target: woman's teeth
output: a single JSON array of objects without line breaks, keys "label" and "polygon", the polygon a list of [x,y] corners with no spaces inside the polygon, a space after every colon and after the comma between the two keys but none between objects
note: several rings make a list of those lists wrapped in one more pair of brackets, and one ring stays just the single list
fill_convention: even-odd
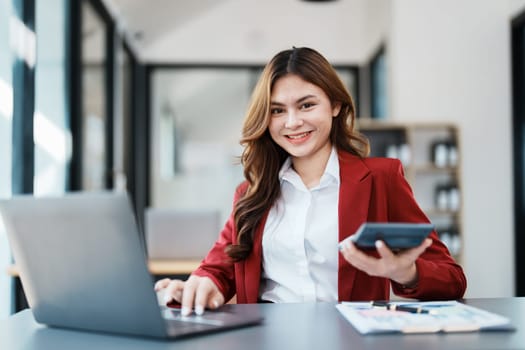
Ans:
[{"label": "woman's teeth", "polygon": [[310,132],[306,132],[301,134],[295,135],[288,135],[287,137],[291,138],[292,139],[297,139],[302,138],[308,135],[309,133]]}]

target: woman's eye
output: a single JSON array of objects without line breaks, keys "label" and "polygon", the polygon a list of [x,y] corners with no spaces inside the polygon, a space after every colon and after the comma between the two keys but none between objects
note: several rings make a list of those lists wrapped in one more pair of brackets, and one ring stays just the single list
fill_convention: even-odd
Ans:
[{"label": "woman's eye", "polygon": [[271,110],[271,114],[273,115],[282,113],[283,111],[283,109],[279,108],[272,108]]},{"label": "woman's eye", "polygon": [[303,109],[307,109],[312,107],[315,105],[312,103],[305,103],[300,107]]}]

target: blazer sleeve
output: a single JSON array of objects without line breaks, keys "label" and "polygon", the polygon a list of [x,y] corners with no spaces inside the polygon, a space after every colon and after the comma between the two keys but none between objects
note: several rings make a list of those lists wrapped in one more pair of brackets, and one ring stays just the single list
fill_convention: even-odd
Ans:
[{"label": "blazer sleeve", "polygon": [[[464,295],[467,285],[466,278],[462,269],[451,256],[447,248],[440,240],[437,234],[434,230],[429,237],[433,240],[432,245],[421,254],[416,261],[416,265],[418,273],[418,280],[417,285],[406,288],[398,283],[392,282],[393,293],[402,297],[429,300],[460,299]],[[405,177],[401,163],[397,160],[392,160],[388,180],[388,214],[390,222],[430,222],[415,200],[412,190]]]},{"label": "blazer sleeve", "polygon": [[[236,233],[233,215],[233,209],[225,225],[221,231],[217,240],[199,266],[192,274],[203,277],[209,277],[217,286],[227,301],[231,299],[235,294],[235,279],[234,264],[230,258],[225,252],[226,247],[236,241]],[[234,196],[234,206],[246,189],[246,184],[242,183],[237,189]]]}]

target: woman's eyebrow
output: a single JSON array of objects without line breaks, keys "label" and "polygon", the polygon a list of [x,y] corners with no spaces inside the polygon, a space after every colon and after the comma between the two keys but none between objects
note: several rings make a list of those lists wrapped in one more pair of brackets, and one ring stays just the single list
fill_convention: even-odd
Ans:
[{"label": "woman's eyebrow", "polygon": [[[316,96],[312,94],[309,94],[297,99],[295,103],[298,104],[310,98],[315,98]],[[284,106],[285,104],[281,102],[275,101],[270,101],[270,104],[276,106]]]},{"label": "woman's eyebrow", "polygon": [[310,98],[315,98],[316,96],[312,94],[308,94],[310,95],[307,95],[297,100],[296,103],[300,103],[305,101],[306,100]]}]

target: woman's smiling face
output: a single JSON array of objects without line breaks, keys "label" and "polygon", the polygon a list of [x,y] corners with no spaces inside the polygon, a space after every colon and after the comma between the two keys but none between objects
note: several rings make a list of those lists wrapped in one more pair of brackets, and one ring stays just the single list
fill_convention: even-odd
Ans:
[{"label": "woman's smiling face", "polygon": [[303,159],[314,159],[322,155],[329,155],[331,148],[330,134],[333,118],[339,114],[340,105],[333,106],[329,98],[323,90],[317,86],[304,80],[298,76],[291,73],[278,79],[275,83],[271,92],[269,132],[273,140],[287,152],[294,160]]}]

